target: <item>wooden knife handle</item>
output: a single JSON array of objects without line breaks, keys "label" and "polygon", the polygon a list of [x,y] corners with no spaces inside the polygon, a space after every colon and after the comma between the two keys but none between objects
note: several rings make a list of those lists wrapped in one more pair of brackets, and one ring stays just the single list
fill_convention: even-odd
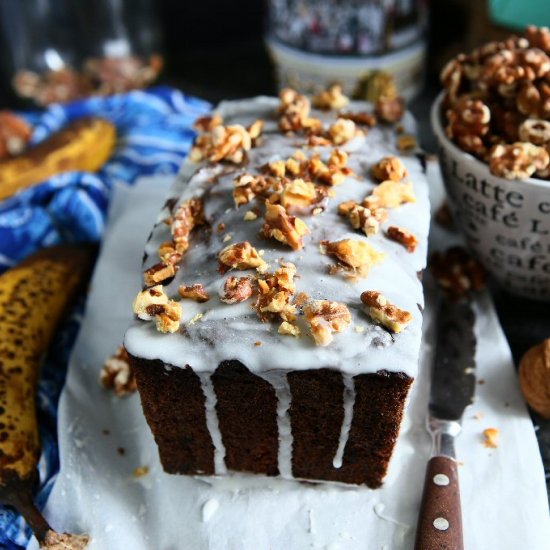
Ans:
[{"label": "wooden knife handle", "polygon": [[457,465],[454,459],[444,456],[437,456],[430,459],[427,466],[425,481],[416,534],[415,550],[463,550],[463,542],[462,519]]}]

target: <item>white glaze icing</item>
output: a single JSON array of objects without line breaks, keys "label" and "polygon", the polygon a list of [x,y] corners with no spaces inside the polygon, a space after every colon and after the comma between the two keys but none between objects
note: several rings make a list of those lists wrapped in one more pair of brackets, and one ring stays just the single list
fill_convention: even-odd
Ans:
[{"label": "white glaze icing", "polygon": [[353,417],[353,412],[355,401],[355,386],[353,377],[348,374],[343,374],[343,381],[344,385],[343,396],[343,404],[344,414],[340,434],[338,447],[335,455],[333,459],[333,464],[334,468],[341,468],[343,463],[343,456],[348,439]]},{"label": "white glaze icing", "polygon": [[217,399],[212,381],[209,373],[205,372],[198,372],[201,383],[201,388],[205,396],[205,404],[206,422],[214,448],[214,462],[215,474],[219,475],[227,473],[227,469],[225,463],[225,447],[223,443],[216,409]]},{"label": "white glaze icing", "polygon": [[292,447],[293,441],[289,411],[291,402],[291,394],[286,371],[268,371],[258,374],[274,388],[277,400],[277,416],[278,438],[279,442],[278,447],[278,462],[279,476],[285,479],[292,479]]},{"label": "white glaze icing", "polygon": [[[134,355],[178,366],[190,365],[196,372],[212,372],[222,360],[237,359],[257,374],[270,370],[300,370],[328,367],[353,375],[381,370],[400,371],[415,377],[421,334],[422,317],[418,307],[423,305],[422,289],[416,273],[425,267],[427,233],[429,226],[429,210],[426,179],[418,158],[399,154],[395,146],[396,132],[391,126],[377,125],[364,137],[355,138],[340,148],[351,152],[349,162],[359,179],[348,177],[341,185],[334,187],[336,197],[329,199],[328,209],[320,216],[301,216],[311,229],[311,235],[305,237],[305,249],[296,252],[271,240],[262,240],[257,236],[263,219],[247,222],[241,220],[251,205],[235,208],[232,197],[233,176],[244,171],[254,171],[267,161],[291,156],[304,139],[297,136],[289,139],[276,132],[276,120],[273,114],[277,105],[276,98],[256,98],[252,100],[222,103],[219,109],[226,123],[250,123],[258,118],[266,120],[263,146],[250,150],[248,166],[227,174],[223,173],[226,168],[185,163],[170,195],[179,202],[195,196],[204,196],[206,217],[213,227],[225,222],[228,231],[220,235],[197,230],[174,281],[165,287],[168,295],[177,299],[177,286],[201,282],[213,298],[203,304],[182,300],[184,325],[198,313],[203,315],[199,321],[186,327],[184,333],[164,334],[158,332],[154,324],[137,321],[126,333],[125,346]],[[346,303],[352,315],[352,324],[345,332],[336,335],[332,344],[326,347],[316,347],[302,323],[303,337],[295,338],[277,334],[277,324],[261,323],[251,308],[251,300],[235,305],[224,304],[217,298],[225,279],[217,271],[217,254],[225,245],[245,241],[264,251],[264,258],[274,271],[280,258],[295,263],[298,269],[297,292],[304,291],[313,299],[328,299]],[[413,255],[398,244],[387,239],[382,232],[370,237],[353,231],[348,222],[336,213],[338,205],[345,200],[361,201],[375,186],[368,174],[371,165],[389,154],[399,156],[406,166],[418,201],[389,211],[389,223],[411,230],[421,243]],[[328,275],[326,267],[334,262],[318,250],[322,239],[339,240],[345,238],[365,240],[387,255],[385,261],[372,269],[368,277],[355,283],[346,282],[341,275]],[[359,296],[366,289],[379,290],[392,302],[413,314],[414,320],[404,332],[394,336],[372,322],[363,309]],[[147,246],[146,268],[158,261],[157,251],[160,243],[169,239],[169,230],[163,222],[170,212],[165,208],[161,213]],[[325,160],[332,148],[322,147],[315,150],[303,149],[307,156],[319,151]],[[413,119],[408,114],[403,122],[406,132],[414,131]],[[325,121],[335,114],[313,112]],[[365,103],[350,105],[352,110],[369,108]],[[354,326],[364,326],[364,332],[355,331]],[[219,180],[214,184],[208,182],[214,175]],[[222,240],[229,232],[232,237],[230,241]],[[250,272],[233,272],[240,277]],[[254,346],[260,340],[263,346]]]}]

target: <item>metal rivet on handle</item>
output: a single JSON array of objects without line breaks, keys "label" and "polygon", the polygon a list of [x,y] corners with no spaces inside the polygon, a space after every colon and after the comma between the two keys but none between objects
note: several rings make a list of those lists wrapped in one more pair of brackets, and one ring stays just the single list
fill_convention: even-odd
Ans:
[{"label": "metal rivet on handle", "polygon": [[441,531],[446,531],[449,527],[449,522],[445,518],[439,517],[433,521],[433,526],[437,529]]},{"label": "metal rivet on handle", "polygon": [[449,477],[447,475],[443,474],[436,474],[433,478],[434,485],[435,484],[439,486],[445,486],[449,485],[450,481]]}]

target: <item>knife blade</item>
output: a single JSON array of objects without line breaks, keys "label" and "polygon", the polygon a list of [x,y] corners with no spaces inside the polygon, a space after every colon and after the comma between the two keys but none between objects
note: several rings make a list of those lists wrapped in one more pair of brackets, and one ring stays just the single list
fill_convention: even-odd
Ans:
[{"label": "knife blade", "polygon": [[436,339],[434,359],[432,366],[427,428],[431,434],[433,443],[431,457],[428,462],[417,528],[415,550],[463,550],[462,518],[457,464],[455,455],[454,442],[461,430],[461,423],[464,410],[472,403],[475,390],[475,360],[476,340],[474,328],[475,324],[475,314],[469,299],[453,303],[442,296],[439,304],[436,319]]}]

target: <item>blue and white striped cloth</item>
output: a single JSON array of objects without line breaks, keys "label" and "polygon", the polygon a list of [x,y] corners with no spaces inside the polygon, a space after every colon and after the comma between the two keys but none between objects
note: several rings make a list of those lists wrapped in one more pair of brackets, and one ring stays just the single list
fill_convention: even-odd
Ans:
[{"label": "blue and white striped cloth", "polygon": [[[55,105],[45,111],[22,114],[34,128],[32,143],[39,142],[69,122],[82,116],[95,115],[110,119],[117,126],[117,146],[115,152],[102,169],[95,173],[74,172],[57,175],[0,203],[0,273],[40,248],[64,242],[94,242],[99,240],[104,229],[111,187],[118,181],[131,185],[141,176],[155,174],[176,174],[191,145],[194,135],[192,125],[195,119],[209,111],[210,104],[169,88],[160,87],[106,98],[94,98],[65,105]],[[37,401],[42,447],[42,456],[39,464],[40,484],[35,500],[40,507],[45,503],[59,467],[56,426],[58,400],[64,381],[69,355],[78,332],[85,299],[81,297],[72,314],[60,329],[43,366]],[[31,534],[23,520],[11,509],[0,506],[0,549],[21,550],[26,547]]]}]

